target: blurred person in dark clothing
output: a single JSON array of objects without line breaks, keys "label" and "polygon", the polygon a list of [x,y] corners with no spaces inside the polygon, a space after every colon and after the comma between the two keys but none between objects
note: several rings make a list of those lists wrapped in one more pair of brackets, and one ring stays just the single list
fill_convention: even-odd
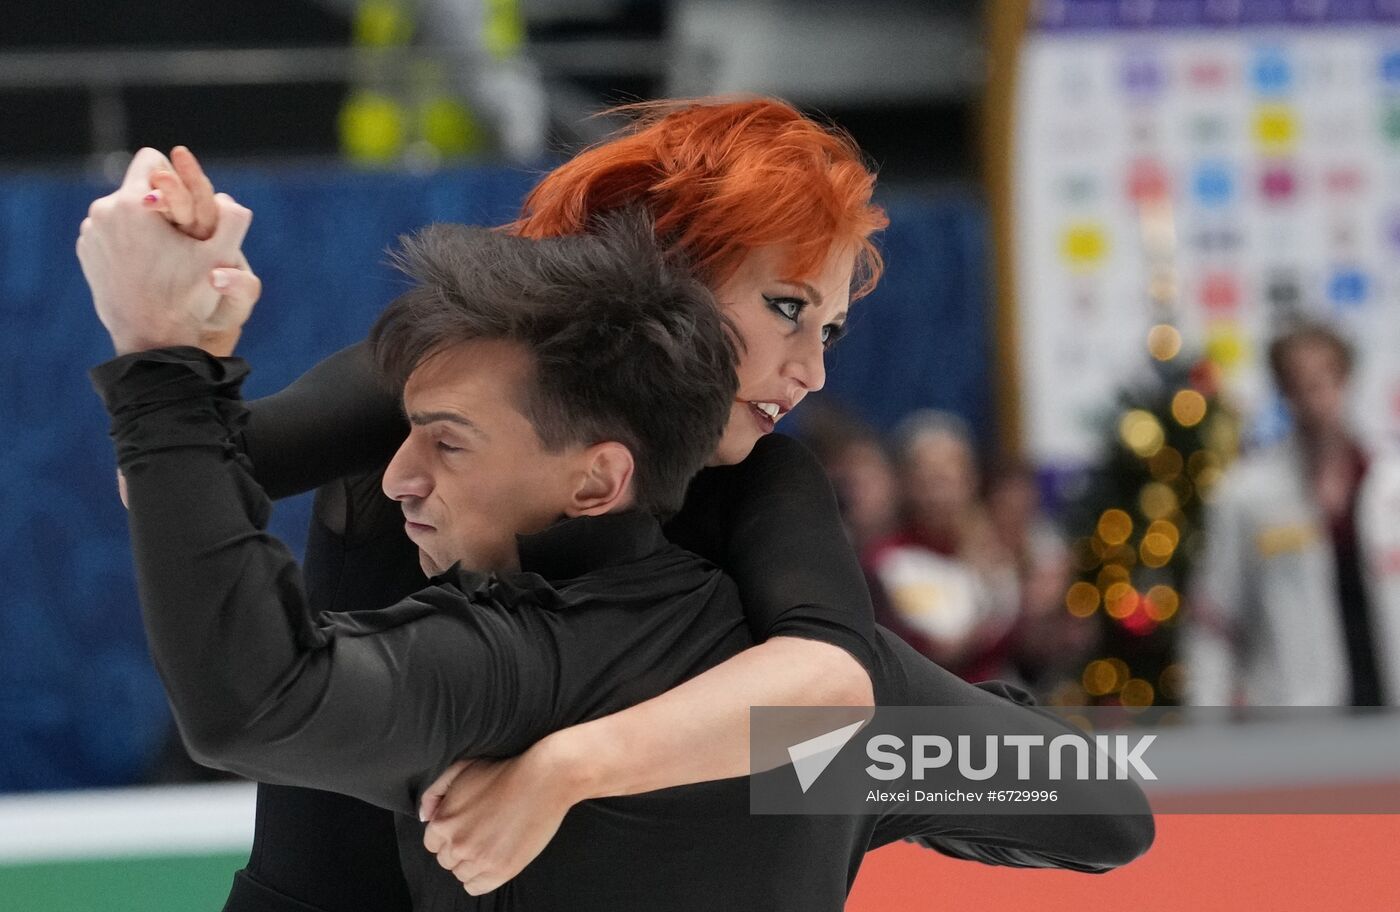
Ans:
[{"label": "blurred person in dark clothing", "polygon": [[1289,406],[1295,426],[1280,445],[1242,458],[1217,485],[1207,518],[1207,541],[1185,637],[1189,702],[1200,705],[1385,705],[1400,699],[1400,462],[1392,455],[1369,450],[1352,431],[1347,418],[1347,388],[1355,360],[1350,344],[1328,325],[1306,322],[1276,338],[1269,349],[1269,363],[1277,389]]}]

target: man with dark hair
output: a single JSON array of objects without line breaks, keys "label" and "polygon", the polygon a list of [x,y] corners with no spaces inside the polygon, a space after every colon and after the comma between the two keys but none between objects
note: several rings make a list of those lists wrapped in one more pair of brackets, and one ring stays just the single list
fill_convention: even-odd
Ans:
[{"label": "man with dark hair", "polygon": [[[93,371],[107,404],[131,501],[132,535],[151,647],[187,744],[200,760],[244,774],[285,781],[306,781],[309,757],[327,757],[324,784],[409,813],[423,785],[460,754],[511,756],[590,706],[647,685],[643,656],[661,648],[676,668],[693,675],[726,648],[742,649],[745,627],[731,586],[661,538],[656,514],[674,510],[723,429],[736,388],[732,346],[704,286],[665,265],[644,223],[629,219],[589,235],[534,242],[482,229],[439,226],[406,241],[399,258],[417,285],[388,308],[372,332],[376,358],[401,386],[411,432],[384,474],[384,491],[401,506],[424,570],[440,584],[380,613],[309,619],[292,558],[261,535],[267,502],[226,442],[242,417],[237,391],[247,368],[186,347],[128,354]],[[554,552],[581,539],[633,562],[646,591],[606,597],[592,584],[551,589],[539,576],[489,577],[482,574],[550,566]],[[625,657],[633,649],[638,677],[606,683],[589,674],[570,681],[553,654]],[[452,650],[466,673],[450,681],[420,655]],[[405,738],[396,716],[412,705],[433,749]],[[702,619],[715,636],[681,644],[684,629]],[[512,612],[520,588],[547,612]],[[346,732],[358,730],[356,751],[341,752]]]},{"label": "man with dark hair", "polygon": [[616,218],[598,238],[569,236],[531,242],[499,232],[438,224],[403,242],[396,262],[417,284],[391,304],[371,332],[371,345],[381,373],[395,386],[403,389],[426,361],[458,344],[495,340],[527,349],[533,365],[517,406],[551,454],[583,440],[619,441],[633,457],[635,507],[663,516],[679,510],[688,483],[713,450],[723,423],[714,411],[735,395],[734,351],[707,288],[662,261],[644,216],[635,213]]},{"label": "man with dark hair", "polygon": [[1352,346],[1329,325],[1302,322],[1273,340],[1268,361],[1279,393],[1290,407],[1294,431],[1281,445],[1243,458],[1220,480],[1207,522],[1208,543],[1186,638],[1191,702],[1203,705],[1385,705],[1400,699],[1400,521],[1400,466],[1392,456],[1368,452],[1349,428],[1346,391],[1353,364]]},{"label": "man with dark hair", "polygon": [[[269,505],[234,437],[247,412],[237,392],[247,366],[197,348],[208,313],[168,300],[173,257],[133,271],[151,216],[129,200],[94,209],[102,230],[84,229],[78,246],[96,306],[120,356],[92,371],[109,411],[121,469],[128,480],[133,544],[149,641],[183,736],[200,760],[261,779],[343,792],[398,812],[400,856],[417,909],[837,909],[867,848],[915,835],[946,854],[996,863],[1105,871],[1145,851],[1153,829],[1135,785],[1111,786],[1122,813],[1083,820],[984,818],[895,810],[884,816],[751,816],[746,780],[734,779],[576,804],[547,848],[520,874],[484,898],[472,898],[422,845],[423,827],[410,817],[426,784],[459,757],[513,757],[552,731],[640,702],[736,654],[752,642],[733,583],[707,561],[664,541],[659,523],[715,446],[735,395],[732,343],[707,292],[663,261],[646,224],[623,218],[591,235],[532,241],[462,228],[436,228],[406,243],[401,260],[418,284],[389,308],[372,334],[375,357],[401,386],[410,432],[382,478],[431,577],[430,586],[380,610],[310,616],[298,568],[288,552],[264,533]],[[1015,716],[1021,730],[1059,736],[1067,727],[1017,705],[1005,688],[970,692],[967,704]],[[909,665],[898,643],[886,647],[890,693],[898,696],[914,686],[903,675],[944,673]],[[247,224],[247,213],[227,202],[219,224]]]}]

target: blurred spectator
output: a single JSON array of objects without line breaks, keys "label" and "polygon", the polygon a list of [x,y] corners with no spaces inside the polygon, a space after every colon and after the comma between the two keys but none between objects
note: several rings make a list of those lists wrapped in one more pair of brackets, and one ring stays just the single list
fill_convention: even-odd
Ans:
[{"label": "blurred spectator", "polygon": [[1076,701],[1084,659],[1098,641],[1098,628],[1091,620],[1073,617],[1064,607],[1064,595],[1071,578],[1070,554],[1062,535],[1043,510],[1040,488],[1030,467],[1021,463],[1001,464],[990,472],[986,487],[986,501],[989,520],[999,541],[1011,558],[1017,574],[1020,598],[1017,624],[1013,634],[1011,658],[1019,678],[1043,700],[1052,701],[1061,685],[1072,685]]},{"label": "blurred spectator", "polygon": [[1400,698],[1400,464],[1394,457],[1366,451],[1346,424],[1346,390],[1354,359],[1349,345],[1329,327],[1307,323],[1275,339],[1269,353],[1273,377],[1292,414],[1295,430],[1281,445],[1240,460],[1221,481],[1207,517],[1207,537],[1193,611],[1185,637],[1190,702],[1202,705],[1383,705]]},{"label": "blurred spectator", "polygon": [[890,534],[897,525],[899,498],[898,483],[891,460],[879,436],[869,427],[846,412],[816,399],[808,404],[801,428],[803,437],[824,467],[832,483],[847,532],[857,553],[862,554],[873,542]]},{"label": "blurred spectator", "polygon": [[877,618],[937,662],[970,681],[984,680],[1002,673],[1010,652],[1012,630],[1018,614],[1020,595],[1014,556],[1002,543],[978,495],[979,479],[971,438],[964,423],[956,416],[934,411],[920,411],[906,418],[896,431],[896,458],[905,516],[899,530],[874,544],[867,552],[867,564],[888,598],[885,606],[877,596]]}]

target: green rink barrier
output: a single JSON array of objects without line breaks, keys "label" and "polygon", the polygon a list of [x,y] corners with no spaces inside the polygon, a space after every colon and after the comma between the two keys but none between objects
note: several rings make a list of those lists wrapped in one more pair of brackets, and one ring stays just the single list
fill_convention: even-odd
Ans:
[{"label": "green rink barrier", "polygon": [[0,796],[0,909],[4,912],[218,912],[223,906],[235,872],[246,864],[253,831],[255,789],[249,782],[200,785],[26,794]]},{"label": "green rink barrier", "polygon": [[142,857],[72,860],[26,864],[0,864],[0,908],[22,912],[181,912],[219,912],[227,898],[234,872],[247,864],[247,850],[234,853],[211,855]]}]

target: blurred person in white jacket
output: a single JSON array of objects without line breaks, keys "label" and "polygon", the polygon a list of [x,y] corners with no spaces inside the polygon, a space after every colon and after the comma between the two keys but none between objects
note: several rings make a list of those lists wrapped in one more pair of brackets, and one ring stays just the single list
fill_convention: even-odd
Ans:
[{"label": "blurred person in white jacket", "polygon": [[1275,339],[1268,354],[1274,379],[1294,418],[1294,432],[1279,445],[1241,459],[1221,480],[1207,515],[1206,542],[1184,639],[1190,702],[1197,705],[1388,705],[1400,702],[1400,462],[1394,454],[1368,451],[1347,426],[1346,393],[1354,359],[1350,344],[1326,325],[1306,323]]}]

